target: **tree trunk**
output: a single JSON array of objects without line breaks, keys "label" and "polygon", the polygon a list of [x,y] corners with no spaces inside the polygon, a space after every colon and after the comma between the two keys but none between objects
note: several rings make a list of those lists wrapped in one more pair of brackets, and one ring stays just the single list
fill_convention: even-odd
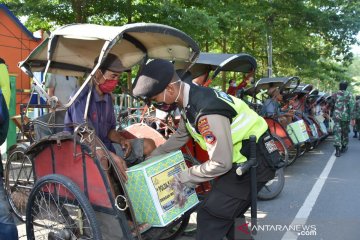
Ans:
[{"label": "tree trunk", "polygon": [[75,14],[75,22],[78,23],[86,23],[86,17],[84,13],[84,10],[86,6],[86,1],[80,0],[73,0],[71,1],[73,10]]},{"label": "tree trunk", "polygon": [[[223,71],[222,74],[222,91],[226,91],[226,72]],[[222,52],[225,53],[227,52],[227,41],[224,35],[223,41]]]}]

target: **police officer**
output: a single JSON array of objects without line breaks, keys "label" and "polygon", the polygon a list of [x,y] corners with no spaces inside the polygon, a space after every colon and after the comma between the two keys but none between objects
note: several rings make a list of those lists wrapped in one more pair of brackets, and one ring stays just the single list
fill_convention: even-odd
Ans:
[{"label": "police officer", "polygon": [[349,127],[353,109],[354,105],[354,100],[352,94],[347,90],[347,86],[348,86],[347,82],[341,82],[339,85],[339,91],[333,95],[335,102],[334,110],[333,114],[334,126],[334,144],[336,151],[335,156],[340,158],[341,154],[347,151],[349,139],[348,134],[349,136],[350,129]]},{"label": "police officer", "polygon": [[358,96],[360,95],[356,96],[356,100],[354,109],[353,114],[353,128],[355,133],[355,129],[359,134],[358,133],[358,138],[360,141],[360,132],[359,132],[360,130],[360,96]]},{"label": "police officer", "polygon": [[[171,109],[175,106],[180,108],[182,112],[182,118],[176,133],[171,136],[167,141],[153,152],[153,156],[177,150],[187,142],[190,136],[196,140],[203,149],[207,150],[210,159],[201,165],[196,165],[178,175],[177,182],[194,188],[197,184],[217,178],[210,193],[206,195],[205,199],[198,208],[197,215],[197,234],[196,239],[201,240],[208,239],[219,240],[226,236],[230,239],[234,239],[235,232],[234,227],[235,218],[242,217],[250,205],[250,177],[248,172],[240,176],[236,175],[236,169],[239,164],[246,162],[249,155],[249,137],[254,134],[258,140],[257,146],[264,152],[265,150],[263,140],[265,136],[269,137],[267,132],[268,128],[267,123],[241,100],[214,89],[197,86],[193,84],[190,85],[180,80],[171,63],[164,60],[154,60],[145,65],[133,89],[133,94],[147,99],[156,107],[164,109]],[[267,181],[272,179],[275,173],[261,151],[257,151],[258,164],[257,169],[257,185],[260,190]]]}]

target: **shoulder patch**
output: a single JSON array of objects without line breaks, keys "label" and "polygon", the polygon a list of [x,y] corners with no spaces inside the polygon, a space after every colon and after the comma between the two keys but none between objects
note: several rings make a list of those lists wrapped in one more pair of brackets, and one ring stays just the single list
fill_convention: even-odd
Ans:
[{"label": "shoulder patch", "polygon": [[215,90],[215,92],[218,98],[219,98],[226,101],[234,104],[234,102],[232,98],[227,94],[224,92]]},{"label": "shoulder patch", "polygon": [[207,131],[209,130],[209,126],[207,118],[206,117],[202,119],[198,122],[198,129],[200,133],[201,134],[202,134]]}]

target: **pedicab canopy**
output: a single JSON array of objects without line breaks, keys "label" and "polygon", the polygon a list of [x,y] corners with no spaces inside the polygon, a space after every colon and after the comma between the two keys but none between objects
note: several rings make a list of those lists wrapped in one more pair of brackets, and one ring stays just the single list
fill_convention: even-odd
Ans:
[{"label": "pedicab canopy", "polygon": [[[189,71],[191,72],[193,78],[195,78],[210,71],[214,71],[213,75],[212,75],[211,79],[215,78],[219,72],[223,71],[227,71],[249,73],[255,71],[257,64],[255,58],[250,55],[242,53],[236,54],[207,53],[201,52],[196,62],[193,67],[191,67]],[[186,69],[188,63],[184,62],[175,62],[175,69]]]},{"label": "pedicab canopy", "polygon": [[[164,25],[149,23],[135,23],[122,26],[105,26],[90,24],[72,24],[61,27],[54,31],[49,38],[45,40],[23,61],[19,63],[19,67],[25,72],[32,77],[32,72],[40,72],[42,71],[73,76],[83,76],[86,74],[90,74],[85,82],[86,84],[109,52],[119,57],[124,67],[128,69],[137,64],[148,59],[164,59],[173,61],[178,60],[192,62],[196,59],[200,51],[198,46],[193,39],[178,29]],[[94,68],[94,60],[99,56],[99,62]]]},{"label": "pedicab canopy", "polygon": [[246,89],[244,92],[245,95],[254,96],[258,94],[261,91],[267,90],[272,87],[277,87],[281,90],[285,89],[286,88],[290,88],[290,86],[294,86],[293,90],[297,89],[295,88],[300,84],[300,80],[297,76],[293,76],[291,77],[287,77],[267,78],[262,78],[256,82],[255,86]]}]

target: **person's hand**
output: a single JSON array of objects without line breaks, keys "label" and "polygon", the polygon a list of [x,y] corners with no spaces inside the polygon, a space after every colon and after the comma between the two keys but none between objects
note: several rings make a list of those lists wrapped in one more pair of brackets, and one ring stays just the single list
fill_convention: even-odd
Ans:
[{"label": "person's hand", "polygon": [[121,145],[124,152],[124,156],[125,158],[128,157],[132,150],[131,144],[130,140],[125,139],[121,141],[120,145]]},{"label": "person's hand", "polygon": [[[124,181],[126,182],[128,178],[127,175],[126,170],[127,172],[127,166],[125,160],[113,153],[109,151],[109,153],[113,159],[116,165],[120,172],[120,174]],[[109,170],[110,167],[108,157],[107,159],[105,150],[101,149],[97,149],[96,152],[97,158],[100,159],[100,163],[103,169],[105,170]]]},{"label": "person's hand", "polygon": [[174,192],[174,202],[179,208],[183,208],[188,199],[188,198],[185,194],[185,184],[182,183],[178,175],[174,175],[174,178],[170,185]]},{"label": "person's hand", "polygon": [[116,166],[120,172],[121,176],[125,182],[128,180],[127,173],[126,174],[127,168],[127,166],[125,160],[115,154],[111,152],[110,153],[111,155],[116,165]]}]

